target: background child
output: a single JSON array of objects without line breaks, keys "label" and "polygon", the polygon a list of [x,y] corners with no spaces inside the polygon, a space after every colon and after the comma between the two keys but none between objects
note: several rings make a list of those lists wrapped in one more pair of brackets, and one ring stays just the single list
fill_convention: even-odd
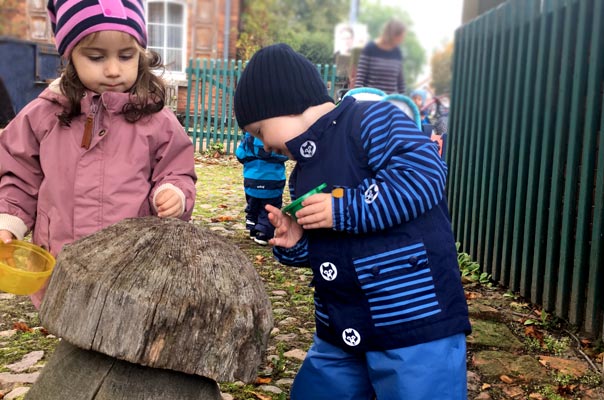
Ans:
[{"label": "background child", "polygon": [[426,96],[426,92],[423,90],[413,90],[410,95],[411,99],[413,100],[417,107],[420,112],[421,118],[421,124],[429,124],[431,123],[428,115],[428,111],[423,109],[425,104]]},{"label": "background child", "polygon": [[288,155],[297,162],[288,183],[294,199],[324,182],[330,192],[311,195],[296,214],[297,222],[273,206],[267,206],[270,220],[276,228],[272,243],[277,258],[284,264],[311,267],[314,275],[316,336],[292,387],[291,398],[295,400],[372,399],[466,399],[465,335],[471,331],[445,196],[446,166],[437,154],[436,147],[399,108],[386,101],[357,101],[350,95],[335,107],[315,66],[287,45],[279,44],[259,50],[247,64],[236,89],[235,112],[239,125],[264,142],[265,149]]},{"label": "background child", "polygon": [[247,205],[245,210],[246,214],[246,227],[250,232],[250,238],[259,244],[266,245],[273,236],[274,228],[268,219],[268,213],[264,207],[269,204],[277,208],[281,208],[283,190],[286,178],[285,163],[287,156],[265,151],[263,143],[246,132],[236,151],[236,156],[239,162],[243,164],[244,189]]},{"label": "background child", "polygon": [[[192,144],[173,113],[164,107],[165,89],[162,81],[151,71],[161,66],[158,55],[145,52],[147,38],[142,1],[66,1],[49,1],[48,7],[59,53],[66,59],[67,65],[60,79],[54,82],[16,116],[0,136],[0,240],[7,242],[14,238],[21,239],[33,228],[32,241],[48,250],[56,256],[64,245],[126,218],[152,215],[189,219],[193,208],[196,181]],[[31,297],[37,308],[40,304],[43,291]]]}]

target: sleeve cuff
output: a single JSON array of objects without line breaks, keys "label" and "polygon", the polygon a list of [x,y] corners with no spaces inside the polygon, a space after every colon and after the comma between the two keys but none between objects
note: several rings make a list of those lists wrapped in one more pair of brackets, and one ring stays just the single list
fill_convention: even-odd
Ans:
[{"label": "sleeve cuff", "polygon": [[23,240],[28,230],[28,229],[24,222],[18,217],[8,214],[0,214],[0,230],[6,230],[10,232],[14,235],[17,240]]},{"label": "sleeve cuff", "polygon": [[184,214],[186,206],[186,199],[184,194],[182,190],[176,186],[170,183],[166,183],[159,186],[156,190],[153,195],[152,204],[155,211],[157,213],[156,199],[157,195],[162,191],[168,189],[172,189],[177,193],[180,198],[181,202],[181,211],[180,215]]}]

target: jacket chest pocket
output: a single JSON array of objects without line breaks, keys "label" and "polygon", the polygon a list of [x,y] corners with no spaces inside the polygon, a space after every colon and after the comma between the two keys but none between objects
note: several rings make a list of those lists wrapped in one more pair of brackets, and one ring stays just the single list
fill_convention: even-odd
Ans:
[{"label": "jacket chest pocket", "polygon": [[419,241],[366,256],[353,258],[353,264],[361,287],[369,303],[372,321],[376,327],[400,324],[421,319],[437,314],[441,311],[437,298],[434,282],[426,251],[423,242]]}]

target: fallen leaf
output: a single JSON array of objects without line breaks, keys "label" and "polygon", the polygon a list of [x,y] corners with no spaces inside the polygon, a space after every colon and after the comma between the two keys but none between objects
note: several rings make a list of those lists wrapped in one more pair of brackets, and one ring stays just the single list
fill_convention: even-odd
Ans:
[{"label": "fallen leaf", "polygon": [[13,329],[23,332],[32,332],[33,330],[26,324],[22,322],[15,322],[13,325]]},{"label": "fallen leaf", "polygon": [[507,384],[510,384],[514,382],[514,380],[508,376],[506,375],[501,375],[500,378],[501,381]]},{"label": "fallen leaf", "polygon": [[481,386],[481,390],[485,390],[491,388],[491,385],[487,383],[485,383]]},{"label": "fallen leaf", "polygon": [[218,222],[222,222],[233,221],[235,218],[231,216],[218,216],[220,217],[215,217],[211,218],[211,222],[215,223]]},{"label": "fallen leaf", "polygon": [[218,207],[220,208],[227,209],[228,207],[228,205],[223,204],[219,204]]},{"label": "fallen leaf", "polygon": [[270,400],[273,399],[269,396],[264,395],[253,391],[251,393],[259,399],[262,400]]},{"label": "fallen leaf", "polygon": [[266,378],[261,377],[257,377],[256,382],[256,384],[267,384],[271,382],[273,380],[269,377],[264,377]]},{"label": "fallen leaf", "polygon": [[525,327],[525,335],[528,337],[534,338],[538,340],[539,341],[541,345],[543,345],[544,333],[536,328],[534,325],[530,325]]},{"label": "fallen leaf", "polygon": [[475,292],[466,292],[465,294],[466,300],[472,300],[478,298],[482,297],[481,296],[479,293]]}]

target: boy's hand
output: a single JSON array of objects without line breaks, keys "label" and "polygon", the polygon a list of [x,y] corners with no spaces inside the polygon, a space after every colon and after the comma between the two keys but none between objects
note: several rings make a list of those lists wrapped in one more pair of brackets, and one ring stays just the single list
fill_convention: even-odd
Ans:
[{"label": "boy's hand", "polygon": [[182,208],[182,201],[180,197],[174,190],[170,189],[165,189],[158,193],[155,199],[155,205],[158,213],[158,217],[163,218],[176,217],[180,217],[184,211]]},{"label": "boy's hand", "polygon": [[323,193],[319,193],[311,196],[302,202],[303,208],[295,213],[299,224],[305,229],[329,228],[333,228],[332,203],[332,198],[331,194]]},{"label": "boy's hand", "polygon": [[10,243],[14,238],[13,234],[9,231],[5,230],[0,230],[0,241],[2,241],[4,243]]},{"label": "boy's hand", "polygon": [[301,226],[293,220],[293,218],[285,214],[279,209],[271,205],[266,205],[265,208],[268,213],[269,220],[275,228],[274,237],[268,242],[272,245],[286,248],[290,248],[296,244],[303,236],[303,230]]}]

